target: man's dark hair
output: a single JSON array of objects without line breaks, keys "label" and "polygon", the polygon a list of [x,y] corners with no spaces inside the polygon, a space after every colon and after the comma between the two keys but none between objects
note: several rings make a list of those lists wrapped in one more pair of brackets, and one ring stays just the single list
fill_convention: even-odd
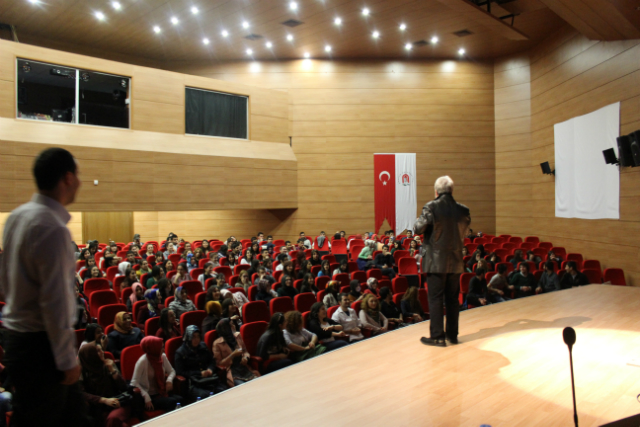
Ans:
[{"label": "man's dark hair", "polygon": [[127,252],[127,256],[130,255],[134,255],[135,257],[135,252],[134,252],[130,250],[130,251]]},{"label": "man's dark hair", "polygon": [[260,231],[256,234],[261,235],[261,234],[264,235],[264,233]]},{"label": "man's dark hair", "polygon": [[285,245],[289,244],[292,242],[288,240],[286,242],[285,240]]},{"label": "man's dark hair", "polygon": [[567,261],[566,265],[570,268],[576,271],[577,271],[577,265],[575,261]]},{"label": "man's dark hair", "polygon": [[389,245],[387,244],[385,244],[381,247],[384,248],[386,247],[388,251],[389,248]]},{"label": "man's dark hair", "polygon": [[282,253],[277,256],[277,260],[281,263],[283,263],[288,260],[288,256],[286,254]]},{"label": "man's dark hair", "polygon": [[300,232],[299,235],[301,235],[306,234],[304,232]]},{"label": "man's dark hair", "polygon": [[483,276],[485,273],[485,269],[482,267],[478,268],[476,268],[476,273],[475,271],[476,276]]},{"label": "man's dark hair", "polygon": [[379,293],[380,299],[382,300],[386,299],[389,294],[391,293],[388,287],[387,286],[383,286],[385,287],[380,288]]},{"label": "man's dark hair", "polygon": [[499,264],[498,267],[498,273],[500,274],[504,274],[507,270],[507,265],[505,264]]},{"label": "man's dark hair", "polygon": [[343,298],[345,298],[349,299],[349,293],[344,292],[339,294],[339,301],[341,302]]},{"label": "man's dark hair", "polygon": [[152,277],[156,277],[160,275],[161,274],[161,270],[160,266],[157,265],[152,268],[151,275]]},{"label": "man's dark hair", "polygon": [[267,238],[268,239],[273,239],[273,236],[272,235],[268,235]]},{"label": "man's dark hair", "polygon": [[62,178],[69,172],[76,173],[77,167],[75,160],[70,152],[62,148],[50,148],[41,152],[36,158],[33,165],[33,175],[36,181],[37,186],[39,190],[50,191],[54,189]]},{"label": "man's dark hair", "polygon": [[554,262],[552,261],[546,261],[544,264],[546,268],[547,269],[553,271],[554,271]]}]

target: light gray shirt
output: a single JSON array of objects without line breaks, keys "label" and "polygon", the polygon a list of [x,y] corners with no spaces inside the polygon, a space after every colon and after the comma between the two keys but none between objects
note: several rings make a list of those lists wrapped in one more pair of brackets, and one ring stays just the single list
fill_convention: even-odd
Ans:
[{"label": "light gray shirt", "polygon": [[291,344],[295,344],[304,347],[313,339],[316,335],[307,330],[308,329],[303,328],[299,333],[293,334],[288,331],[289,330],[284,329],[283,334],[285,341],[287,345]]},{"label": "light gray shirt", "polygon": [[[348,331],[357,328],[362,328],[362,324],[359,318],[354,309],[348,308],[347,312],[343,311],[342,306],[334,312],[332,316],[332,320],[342,325],[344,331]],[[361,332],[355,335],[351,334],[348,335],[350,342],[356,341],[364,338]]]},{"label": "light gray shirt", "polygon": [[6,305],[3,311],[3,323],[6,328],[18,332],[37,332],[46,331],[53,353],[57,369],[63,371],[71,369],[77,365],[76,356],[74,324],[77,316],[75,296],[75,264],[70,233],[66,225],[71,217],[65,208],[58,202],[44,195],[35,194],[29,202],[15,209],[7,219],[4,230],[4,251],[0,265],[0,288],[4,294]]}]

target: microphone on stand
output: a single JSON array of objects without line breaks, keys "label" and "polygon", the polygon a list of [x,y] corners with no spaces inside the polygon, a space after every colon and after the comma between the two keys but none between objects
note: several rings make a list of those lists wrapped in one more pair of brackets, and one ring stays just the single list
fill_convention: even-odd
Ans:
[{"label": "microphone on stand", "polygon": [[574,376],[572,358],[572,348],[576,341],[576,334],[575,330],[571,327],[566,327],[563,331],[563,339],[569,350],[570,362],[571,375],[572,391],[573,399],[574,421],[575,427],[578,427],[578,420],[576,403],[575,392]]}]

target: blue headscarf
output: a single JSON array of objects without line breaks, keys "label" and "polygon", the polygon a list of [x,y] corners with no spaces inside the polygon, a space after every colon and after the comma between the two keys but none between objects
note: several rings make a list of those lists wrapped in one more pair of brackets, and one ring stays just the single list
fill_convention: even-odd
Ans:
[{"label": "blue headscarf", "polygon": [[150,317],[156,317],[158,316],[157,311],[158,311],[157,302],[157,296],[158,290],[156,289],[150,289],[145,292],[144,297],[145,298],[147,302],[147,306],[149,310]]}]

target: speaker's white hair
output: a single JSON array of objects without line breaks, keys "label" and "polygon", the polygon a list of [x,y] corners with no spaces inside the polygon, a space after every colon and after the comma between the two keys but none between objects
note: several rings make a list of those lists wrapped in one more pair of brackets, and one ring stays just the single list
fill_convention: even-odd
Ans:
[{"label": "speaker's white hair", "polygon": [[438,178],[435,182],[434,187],[435,191],[439,194],[449,193],[452,194],[453,190],[454,184],[453,180],[448,176],[443,176]]}]

